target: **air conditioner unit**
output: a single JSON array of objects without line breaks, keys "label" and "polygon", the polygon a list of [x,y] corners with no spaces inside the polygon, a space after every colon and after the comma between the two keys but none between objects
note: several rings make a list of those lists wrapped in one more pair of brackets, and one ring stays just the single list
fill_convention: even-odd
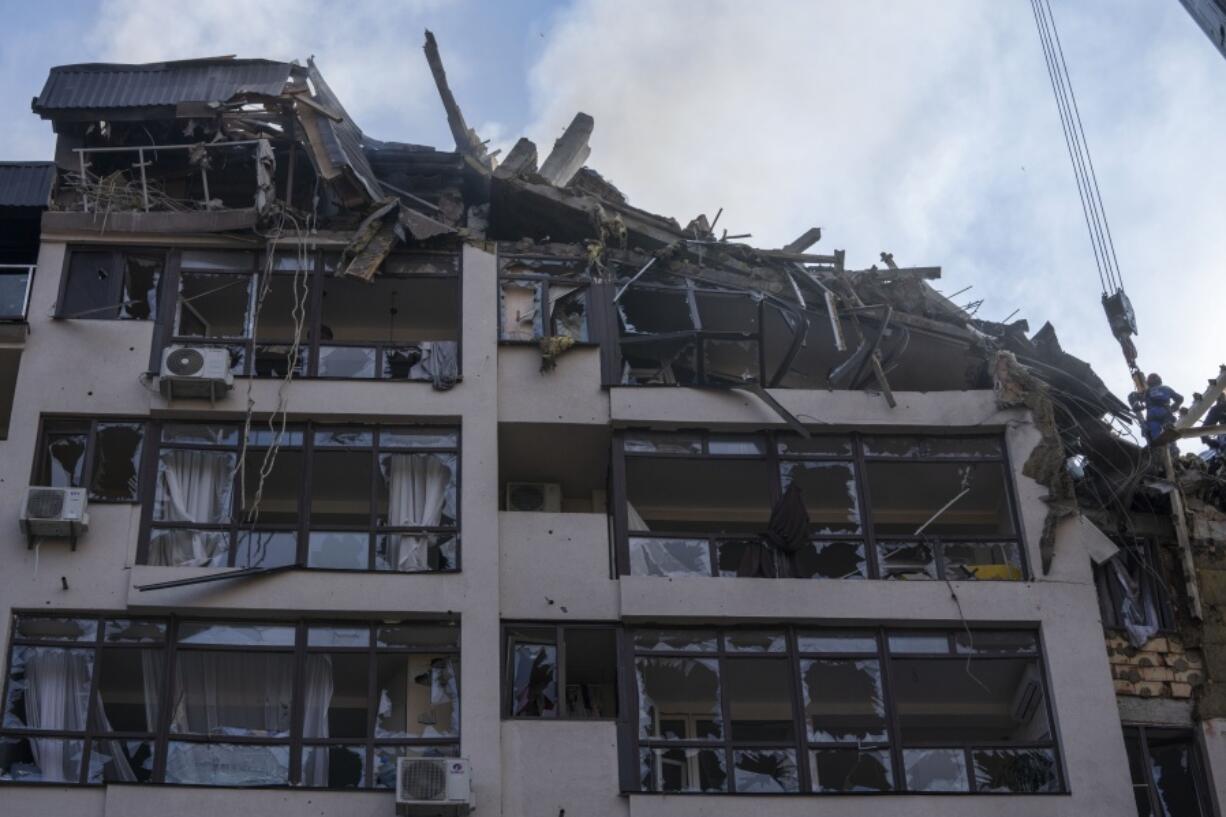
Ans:
[{"label": "air conditioner unit", "polygon": [[560,484],[554,483],[508,482],[506,488],[506,507],[508,511],[546,512],[555,513],[561,512],[562,498]]},{"label": "air conditioner unit", "polygon": [[409,815],[467,815],[474,806],[469,760],[459,758],[434,758],[400,757],[397,764],[396,804],[398,813]]},{"label": "air conditioner unit", "polygon": [[159,382],[160,391],[166,399],[183,398],[207,398],[211,400],[223,395],[233,387],[233,376],[230,370],[231,364],[228,350],[221,348],[178,346],[170,346],[163,351]]},{"label": "air conditioner unit", "polygon": [[20,528],[32,544],[34,537],[69,538],[75,547],[76,538],[88,529],[87,492],[85,488],[64,488],[31,486],[26,489],[19,518]]}]

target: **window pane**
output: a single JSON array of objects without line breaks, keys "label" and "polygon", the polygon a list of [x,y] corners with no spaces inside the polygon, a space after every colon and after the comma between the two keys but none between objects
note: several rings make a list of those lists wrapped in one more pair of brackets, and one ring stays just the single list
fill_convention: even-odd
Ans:
[{"label": "window pane", "polygon": [[119,308],[119,317],[123,319],[147,320],[157,315],[157,292],[163,266],[163,256],[159,254],[145,254],[127,253],[125,257],[125,275],[123,285],[122,302]]},{"label": "window pane", "polygon": [[251,252],[216,250],[183,250],[181,254],[181,265],[182,269],[205,270],[241,270],[250,271],[254,270],[255,257]]},{"label": "window pane", "polygon": [[90,485],[90,498],[111,501],[137,501],[139,497],[138,485],[144,430],[144,425],[140,423],[99,423],[96,430],[92,475]]},{"label": "window pane", "polygon": [[703,329],[709,331],[749,332],[756,333],[758,329],[758,302],[748,295],[738,294],[721,294],[705,292],[695,293],[695,299]]},{"label": "window pane", "polygon": [[626,460],[627,509],[631,530],[707,533],[716,532],[759,534],[766,529],[772,505],[770,493],[771,478],[769,465],[764,461],[643,458],[633,457]]},{"label": "window pane", "polygon": [[252,275],[205,274],[183,271],[180,276],[180,291],[175,334],[179,336],[219,338],[228,337],[246,337],[248,333],[248,315]]},{"label": "window pane", "polygon": [[[975,791],[1021,793],[1050,792],[1059,789],[1058,773],[1054,751],[1047,749],[984,749],[971,752],[975,770]],[[1180,811],[1176,814],[1191,814],[1196,813]]]},{"label": "window pane", "polygon": [[376,738],[424,738],[459,737],[459,656],[420,654],[381,654],[376,657],[378,694],[375,733]]},{"label": "window pane", "polygon": [[881,576],[887,579],[937,579],[937,574],[933,546],[925,543],[911,542],[897,542],[879,541],[877,547]]},{"label": "window pane", "polygon": [[47,485],[53,487],[80,487],[84,486],[83,471],[88,435],[84,433],[60,433],[50,432],[45,435],[45,471],[41,480]]},{"label": "window pane", "polygon": [[759,345],[756,340],[714,340],[707,338],[702,341],[704,373],[706,382],[717,384],[734,384],[757,383],[760,379]]},{"label": "window pane", "polygon": [[114,279],[122,273],[115,268],[116,255],[108,251],[103,252],[71,251],[61,310],[64,317],[70,318],[78,317],[98,319],[116,317],[118,310],[117,298],[121,287]]},{"label": "window pane", "polygon": [[698,379],[696,362],[695,341],[683,338],[657,339],[637,343],[623,342],[620,347],[623,360],[622,384],[695,385]]},{"label": "window pane", "polygon": [[813,435],[807,439],[796,434],[786,433],[780,433],[777,437],[777,451],[783,455],[813,455],[837,457],[850,457],[852,453],[852,444],[849,438],[840,436],[822,435]]},{"label": "window pane", "polygon": [[79,783],[84,741],[55,739],[4,737],[0,739],[0,781],[58,783]]},{"label": "window pane", "polygon": [[703,451],[702,440],[700,436],[675,433],[653,432],[631,432],[626,435],[624,442],[624,450],[628,453],[653,453],[686,454],[700,455]]},{"label": "window pane", "polygon": [[303,479],[305,458],[302,451],[281,448],[271,455],[266,450],[250,449],[245,454],[243,465],[243,498],[241,519],[249,523],[259,523],[271,526],[296,526],[299,520],[299,497]]},{"label": "window pane", "polygon": [[550,334],[562,337],[569,337],[578,342],[589,341],[587,309],[587,286],[580,287],[565,285],[552,285],[548,288],[551,307],[551,324]]},{"label": "window pane", "polygon": [[405,428],[386,427],[380,429],[379,444],[381,448],[455,448],[458,444],[458,434],[454,430],[403,427]]},{"label": "window pane", "polygon": [[727,770],[724,749],[685,749],[645,748],[640,750],[640,778],[642,790],[652,792],[721,792],[727,790]]},{"label": "window pane", "polygon": [[407,279],[378,275],[370,283],[349,277],[327,276],[323,278],[321,340],[355,344],[400,343],[456,339],[460,312],[458,279],[425,278]]},{"label": "window pane", "polygon": [[368,732],[369,656],[364,653],[323,654],[313,653],[306,656],[303,685],[304,697],[302,734],[306,738],[365,738]]},{"label": "window pane", "polygon": [[228,564],[230,535],[225,531],[176,528],[176,529],[151,529],[146,563],[153,566],[195,566],[224,567]]},{"label": "window pane", "polygon": [[388,533],[378,535],[376,539],[376,554],[375,569],[382,571],[413,572],[451,571],[458,569],[458,540],[453,534],[412,534]]},{"label": "window pane", "polygon": [[912,791],[967,791],[969,787],[964,752],[960,749],[903,749],[903,759],[907,788]]},{"label": "window pane", "polygon": [[976,629],[968,633],[964,631],[955,632],[955,648],[958,653],[983,653],[1032,654],[1038,651],[1037,634],[1030,631],[989,631]]},{"label": "window pane", "polygon": [[782,461],[780,467],[783,489],[795,482],[802,489],[805,504],[809,517],[812,531],[819,534],[858,533],[861,529],[857,493],[852,463],[838,462]]},{"label": "window pane", "polygon": [[971,457],[1003,457],[1000,440],[994,437],[937,437],[915,436],[874,436],[864,437],[865,455],[881,457],[942,458]]},{"label": "window pane", "polygon": [[374,378],[376,374],[376,351],[375,347],[327,346],[320,345],[318,353],[318,363],[317,376],[335,378],[366,379]]},{"label": "window pane", "polygon": [[889,651],[896,654],[944,654],[950,651],[948,635],[945,631],[893,631],[888,634],[888,641]]},{"label": "window pane", "polygon": [[866,548],[863,542],[853,541],[819,541],[814,541],[803,547],[793,557],[794,572],[797,578],[820,578],[843,579],[868,578],[868,565],[866,555]]},{"label": "window pane", "polygon": [[181,742],[172,741],[168,743],[165,778],[166,783],[238,787],[249,786],[279,786],[288,784],[290,748],[286,745],[267,745]]},{"label": "window pane", "polygon": [[396,624],[379,626],[376,635],[376,643],[377,647],[426,649],[459,648],[459,627],[451,624]]},{"label": "window pane", "polygon": [[785,652],[787,648],[786,636],[783,632],[742,630],[729,632],[724,639],[725,647],[728,652],[756,652],[779,653]]},{"label": "window pane", "polygon": [[83,731],[85,727],[94,663],[94,650],[15,646],[12,650],[9,670],[8,691],[3,724],[5,728],[21,728],[46,731]]},{"label": "window pane", "polygon": [[821,792],[853,792],[888,791],[893,789],[892,763],[888,749],[873,749],[859,750],[853,749],[823,749],[810,752],[810,770],[814,791]]},{"label": "window pane", "polygon": [[367,427],[316,429],[313,436],[313,441],[316,448],[326,447],[335,448],[369,448],[373,446],[373,432]]},{"label": "window pane", "polygon": [[1011,542],[959,543],[947,542],[942,544],[945,563],[945,578],[952,580],[1007,580],[1020,581],[1023,577],[1017,543]]},{"label": "window pane", "polygon": [[564,628],[566,673],[565,712],[569,718],[611,718],[617,715],[617,648],[615,630],[608,628],[576,628]]},{"label": "window pane", "polygon": [[160,697],[164,673],[164,651],[145,649],[109,649],[103,652],[98,670],[97,693],[93,729],[100,731],[151,733],[157,730]]},{"label": "window pane", "polygon": [[166,623],[154,621],[119,619],[108,619],[106,623],[105,638],[106,643],[118,643],[122,642],[137,643],[157,643],[166,641]]},{"label": "window pane", "polygon": [[675,539],[631,537],[629,543],[631,575],[658,576],[710,576],[711,570],[709,547],[706,539]]},{"label": "window pane", "polygon": [[865,466],[872,504],[874,531],[886,535],[917,535],[921,531],[927,535],[1012,536],[1013,526],[1003,469],[1001,463],[926,463],[870,461]]},{"label": "window pane", "polygon": [[344,626],[311,626],[308,630],[307,646],[336,646],[365,648],[370,644],[370,629],[365,626],[348,627]]},{"label": "window pane", "polygon": [[689,630],[637,630],[633,635],[635,649],[640,651],[673,652],[715,652],[718,648],[715,634],[711,631]]},{"label": "window pane", "polygon": [[296,532],[279,531],[245,530],[238,533],[234,566],[239,567],[261,567],[268,568],[296,564],[298,536]]},{"label": "window pane", "polygon": [[507,341],[530,341],[543,335],[540,285],[537,281],[515,280],[503,280],[500,286],[501,324],[500,339]]},{"label": "window pane", "polygon": [[294,669],[294,656],[284,653],[180,650],[176,656],[174,691],[176,706],[172,713],[170,732],[211,736],[236,735],[263,737],[288,737]]},{"label": "window pane", "polygon": [[676,293],[660,290],[629,286],[623,293],[617,304],[623,332],[627,334],[657,334],[692,330],[695,328],[687,294],[682,292]]},{"label": "window pane", "polygon": [[[295,336],[296,322],[304,321],[309,325],[310,297],[310,276],[299,277],[287,274],[273,274],[261,307],[257,299],[256,337],[263,340],[290,342]],[[308,329],[305,324],[299,337],[304,343],[308,337]]]},{"label": "window pane", "polygon": [[799,791],[799,781],[795,752],[790,750],[757,749],[759,750],[734,750],[734,773],[736,792],[741,793],[756,793],[763,794]]},{"label": "window pane", "polygon": [[862,653],[877,654],[877,637],[872,631],[814,631],[798,633],[798,645],[800,652],[823,653]]},{"label": "window pane", "polygon": [[847,742],[860,743],[883,742],[888,739],[880,666],[878,660],[821,660],[805,659],[800,662],[808,738],[812,742]]},{"label": "window pane", "polygon": [[186,449],[164,449],[159,453],[158,480],[154,502],[153,515],[154,520],[202,524],[215,524],[229,522],[231,509],[232,478],[235,466],[234,453]]},{"label": "window pane", "polygon": [[396,789],[396,771],[398,759],[402,757],[459,757],[459,745],[448,745],[416,746],[375,746],[374,788]]},{"label": "window pane", "polygon": [[1037,743],[1052,740],[1038,664],[1031,659],[1000,659],[975,661],[959,658],[954,660],[893,658],[891,666],[898,720],[904,742],[985,743]]},{"label": "window pane", "polygon": [[735,741],[793,741],[795,733],[794,714],[792,692],[793,672],[789,661],[776,659],[738,659],[725,659],[723,670],[723,679],[728,701],[731,738]]},{"label": "window pane", "polygon": [[1154,793],[1164,817],[1182,817],[1203,814],[1197,792],[1199,775],[1195,767],[1191,741],[1185,738],[1166,738],[1150,736],[1149,749]]},{"label": "window pane", "polygon": [[707,447],[708,453],[712,455],[741,455],[752,456],[765,454],[765,444],[761,438],[730,434],[712,434],[708,436]]},{"label": "window pane", "polygon": [[153,741],[125,740],[96,740],[92,743],[87,782],[92,783],[128,782],[135,783],[152,783],[155,757]]},{"label": "window pane", "polygon": [[344,570],[367,570],[369,563],[370,538],[367,532],[337,532],[312,531],[309,536],[307,562],[308,567]]},{"label": "window pane", "polygon": [[510,717],[558,717],[558,678],[556,630],[551,628],[518,628],[508,632],[508,671],[510,675]]},{"label": "window pane", "polygon": [[365,788],[365,770],[366,750],[365,746],[304,746],[302,755],[301,782],[303,786],[335,789],[358,788]]},{"label": "window pane", "polygon": [[214,644],[252,646],[293,646],[295,642],[295,627],[291,625],[251,624],[235,622],[184,622],[179,625],[178,641],[182,644]]},{"label": "window pane", "polygon": [[238,443],[238,430],[237,426],[210,425],[195,423],[189,424],[167,424],[162,427],[161,441],[169,443],[214,445],[235,447]]},{"label": "window pane", "polygon": [[0,320],[6,320],[21,319],[25,317],[25,307],[27,286],[29,281],[29,274],[24,270],[0,269]]},{"label": "window pane", "polygon": [[254,377],[285,378],[292,368],[295,376],[305,376],[309,349],[304,345],[295,352],[289,345],[260,343],[255,346],[254,357]]},{"label": "window pane", "polygon": [[97,621],[89,618],[77,618],[47,617],[19,615],[16,622],[15,636],[19,638],[55,641],[75,641],[94,642],[97,632]]},{"label": "window pane", "polygon": [[[455,454],[430,454],[386,453],[379,456],[378,508],[377,513],[385,526],[395,528],[424,527],[451,527],[457,523],[457,458]],[[409,543],[419,546],[414,554],[401,554],[402,560],[422,568],[422,548],[419,543]]]},{"label": "window pane", "polygon": [[641,738],[700,740],[719,739],[723,736],[718,662],[714,659],[638,657],[636,661],[639,702],[639,734]]},{"label": "window pane", "polygon": [[310,517],[312,527],[347,526],[369,529],[372,519],[370,510],[372,454],[368,451],[317,450],[313,456],[310,498]]}]

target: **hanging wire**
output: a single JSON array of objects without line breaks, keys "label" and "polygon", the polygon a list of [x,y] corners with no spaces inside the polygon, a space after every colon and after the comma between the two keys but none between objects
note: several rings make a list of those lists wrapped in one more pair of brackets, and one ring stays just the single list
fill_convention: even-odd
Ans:
[{"label": "hanging wire", "polygon": [[1103,295],[1114,294],[1124,286],[1101,194],[1068,70],[1049,0],[1031,0],[1032,10],[1044,55],[1046,66],[1060,117],[1063,134],[1074,173],[1081,205],[1091,243]]}]

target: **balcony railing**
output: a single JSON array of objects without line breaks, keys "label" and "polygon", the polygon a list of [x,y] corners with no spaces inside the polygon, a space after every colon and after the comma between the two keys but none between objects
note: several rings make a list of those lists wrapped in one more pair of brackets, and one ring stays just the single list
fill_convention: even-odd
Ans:
[{"label": "balcony railing", "polygon": [[0,264],[0,322],[25,321],[27,313],[31,287],[35,266],[20,264]]}]

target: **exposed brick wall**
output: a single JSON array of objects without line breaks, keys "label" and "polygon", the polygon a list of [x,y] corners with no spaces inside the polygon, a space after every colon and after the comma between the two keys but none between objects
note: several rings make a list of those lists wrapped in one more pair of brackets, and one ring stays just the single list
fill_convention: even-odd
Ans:
[{"label": "exposed brick wall", "polygon": [[1204,679],[1204,661],[1199,649],[1186,649],[1181,639],[1173,636],[1151,638],[1141,649],[1134,648],[1123,635],[1109,634],[1106,640],[1111,671],[1117,695],[1150,698],[1162,697],[1189,700],[1193,695],[1193,689],[1201,685]]}]

